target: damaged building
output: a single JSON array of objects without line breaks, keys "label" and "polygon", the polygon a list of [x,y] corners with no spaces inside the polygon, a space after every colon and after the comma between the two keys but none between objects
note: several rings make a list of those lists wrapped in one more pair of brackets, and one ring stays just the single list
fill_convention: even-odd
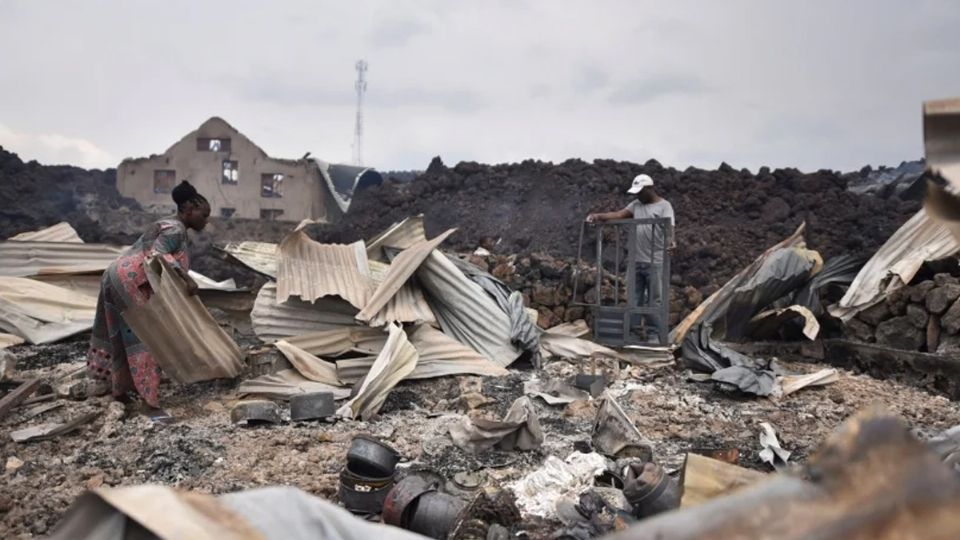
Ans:
[{"label": "damaged building", "polygon": [[190,181],[211,202],[211,215],[222,218],[244,218],[295,222],[307,219],[332,223],[348,211],[355,193],[365,188],[382,182],[382,176],[372,168],[330,163],[306,155],[299,159],[283,159],[270,156],[252,140],[221,118],[212,117],[161,153],[142,158],[127,158],[117,168],[117,187],[122,196],[135,199],[147,210],[160,214],[173,212],[170,193],[174,186],[182,180]]}]

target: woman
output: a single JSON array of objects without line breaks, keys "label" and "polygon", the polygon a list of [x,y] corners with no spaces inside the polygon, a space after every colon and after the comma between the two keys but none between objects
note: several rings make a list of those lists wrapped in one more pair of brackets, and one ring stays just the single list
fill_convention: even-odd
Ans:
[{"label": "woman", "polygon": [[87,365],[89,376],[100,383],[98,388],[91,388],[90,394],[105,393],[108,388],[116,398],[126,401],[130,391],[135,390],[149,407],[147,415],[156,420],[170,420],[169,416],[159,408],[158,388],[161,372],[150,352],[124,321],[121,313],[133,306],[143,306],[153,294],[144,267],[153,257],[162,257],[188,284],[191,294],[196,293],[197,285],[188,275],[187,228],[199,231],[204,228],[210,213],[210,204],[189,182],[183,181],[171,193],[177,208],[177,215],[154,222],[134,245],[109,266],[103,274]]}]

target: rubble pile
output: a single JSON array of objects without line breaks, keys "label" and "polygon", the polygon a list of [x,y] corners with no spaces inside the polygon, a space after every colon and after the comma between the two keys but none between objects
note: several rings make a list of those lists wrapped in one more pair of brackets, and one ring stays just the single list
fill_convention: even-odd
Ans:
[{"label": "rubble pile", "polygon": [[456,251],[473,251],[478,245],[490,246],[494,254],[530,254],[538,251],[571,260],[576,256],[581,221],[590,212],[623,208],[630,200],[625,191],[631,177],[642,172],[653,176],[658,193],[672,203],[677,217],[677,249],[673,258],[674,285],[694,287],[706,297],[764,249],[789,234],[802,222],[807,222],[807,243],[828,259],[838,255],[873,251],[921,206],[918,200],[901,198],[897,193],[881,190],[876,194],[858,194],[847,190],[850,183],[861,182],[872,174],[869,169],[847,174],[824,170],[806,174],[794,169],[737,170],[723,163],[715,172],[691,167],[680,171],[651,160],[643,164],[599,159],[591,163],[575,159],[556,164],[530,160],[514,164],[488,165],[466,162],[448,168],[436,157],[426,172],[412,182],[387,182],[358,196],[351,211],[340,223],[321,227],[319,237],[324,241],[346,242],[368,237],[406,216],[425,214],[428,235],[433,236],[453,226],[460,230],[447,244]]},{"label": "rubble pile", "polygon": [[960,353],[960,278],[946,273],[942,273],[907,287],[896,290],[879,303],[861,312],[843,326],[847,337],[863,342],[872,343],[901,350],[944,353]]}]

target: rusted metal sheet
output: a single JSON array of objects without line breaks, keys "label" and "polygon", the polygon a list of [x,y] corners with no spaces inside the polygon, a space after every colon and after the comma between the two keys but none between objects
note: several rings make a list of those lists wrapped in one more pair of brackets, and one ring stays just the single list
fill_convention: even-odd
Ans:
[{"label": "rusted metal sheet", "polygon": [[[386,275],[369,300],[357,316],[358,320],[370,323],[375,326],[379,326],[388,322],[416,322],[402,319],[393,319],[389,317],[404,317],[408,319],[419,315],[414,295],[409,292],[401,296],[400,293],[429,255],[448,237],[457,229],[451,229],[431,240],[424,240],[402,251],[392,262]],[[392,314],[383,312],[394,298]],[[374,324],[375,320],[382,324]]]},{"label": "rusted metal sheet", "polygon": [[304,231],[298,230],[291,234],[280,244],[277,281],[277,302],[284,302],[291,296],[298,296],[305,301],[313,301],[322,297],[334,295],[343,298],[359,309],[363,308],[369,300],[374,290],[374,283],[367,263],[365,246],[362,241],[350,245],[322,244],[309,238]]},{"label": "rusted metal sheet", "polygon": [[21,233],[11,237],[7,240],[16,241],[45,242],[72,243],[83,243],[83,241],[73,227],[68,222],[62,222],[55,225],[40,230]]},{"label": "rusted metal sheet", "polygon": [[434,249],[417,271],[416,277],[427,295],[429,304],[444,332],[502,367],[508,366],[518,358],[522,351],[512,343],[510,318],[480,286],[471,280],[446,257]]},{"label": "rusted metal sheet", "polygon": [[235,342],[226,335],[196,296],[190,296],[182,279],[169,269],[163,259],[155,259],[146,269],[155,293],[143,307],[132,307],[123,313],[124,319],[149,349],[159,365],[174,381],[188,383],[218,378],[232,378],[239,374],[243,366],[241,353]]},{"label": "rusted metal sheet", "polygon": [[277,285],[271,282],[264,285],[258,293],[251,314],[251,319],[254,331],[259,338],[267,343],[282,338],[327,330],[357,326],[354,317],[358,310],[344,300],[337,298],[322,298],[311,304],[292,297],[283,303],[277,303],[276,298]]},{"label": "rusted metal sheet", "polygon": [[388,327],[389,336],[383,348],[354,397],[338,410],[338,415],[350,418],[361,418],[366,421],[376,415],[392,388],[411,373],[417,364],[418,354],[401,327],[391,323]]},{"label": "rusted metal sheet", "polygon": [[857,415],[843,424],[796,475],[780,474],[730,495],[716,498],[696,506],[660,515],[609,537],[613,540],[695,540],[741,538],[774,538],[789,540],[815,538],[823,540],[888,540],[908,538],[960,538],[960,478],[929,449],[914,438],[902,421],[881,411],[871,410]]},{"label": "rusted metal sheet", "polygon": [[0,276],[25,277],[46,274],[66,274],[101,273],[122,253],[124,248],[100,244],[90,244],[63,242],[6,241],[0,243]]},{"label": "rusted metal sheet", "polygon": [[375,237],[366,241],[368,259],[384,262],[389,261],[383,248],[407,249],[418,243],[426,240],[423,214],[403,220],[395,224]]}]

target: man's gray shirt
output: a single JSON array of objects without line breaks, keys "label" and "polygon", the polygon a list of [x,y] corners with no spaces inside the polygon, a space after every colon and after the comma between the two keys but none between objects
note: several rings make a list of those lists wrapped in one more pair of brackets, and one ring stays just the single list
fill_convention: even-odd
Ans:
[{"label": "man's gray shirt", "polygon": [[[664,236],[658,231],[655,243],[652,225],[637,225],[636,262],[659,265],[663,263]],[[625,209],[632,212],[634,219],[663,218],[670,218],[671,228],[675,223],[673,207],[668,201],[662,200],[648,204],[644,204],[637,200],[630,203]]]}]

